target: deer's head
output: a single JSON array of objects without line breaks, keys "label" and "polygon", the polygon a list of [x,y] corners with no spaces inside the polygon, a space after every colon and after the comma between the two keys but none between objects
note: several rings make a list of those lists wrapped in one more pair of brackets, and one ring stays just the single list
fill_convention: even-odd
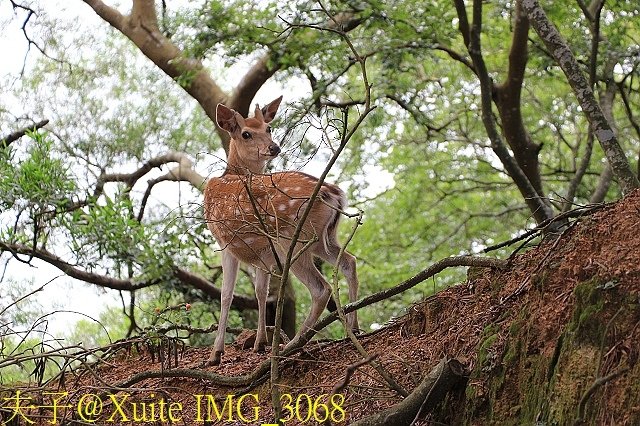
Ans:
[{"label": "deer's head", "polygon": [[242,169],[254,173],[262,173],[267,162],[277,156],[282,149],[272,140],[270,122],[274,119],[282,99],[281,96],[262,108],[256,105],[254,117],[246,118],[234,110],[222,104],[217,104],[216,117],[217,124],[231,136],[227,170],[236,169]]}]

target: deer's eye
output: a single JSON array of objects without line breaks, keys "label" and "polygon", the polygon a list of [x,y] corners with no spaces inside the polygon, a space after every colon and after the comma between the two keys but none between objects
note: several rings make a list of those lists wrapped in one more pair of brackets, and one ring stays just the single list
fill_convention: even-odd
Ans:
[{"label": "deer's eye", "polygon": [[245,139],[250,139],[251,137],[251,133],[247,131],[243,131],[245,132],[242,132],[242,137]]},{"label": "deer's eye", "polygon": [[266,131],[269,135],[271,132],[271,127],[269,126],[267,126]]}]

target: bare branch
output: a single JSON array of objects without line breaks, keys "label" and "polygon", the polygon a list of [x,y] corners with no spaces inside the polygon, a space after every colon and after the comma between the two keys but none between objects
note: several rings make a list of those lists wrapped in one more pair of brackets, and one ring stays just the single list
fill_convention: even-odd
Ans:
[{"label": "bare branch", "polygon": [[198,174],[192,167],[193,163],[184,152],[169,151],[169,152],[149,160],[134,172],[130,173],[114,173],[108,174],[104,173],[99,176],[96,186],[96,192],[101,193],[106,182],[124,182],[130,189],[135,185],[137,181],[154,168],[159,167],[168,163],[177,162],[179,165],[167,173],[165,180],[169,180],[180,181],[185,180],[190,182],[197,189],[202,190],[203,185],[206,180],[206,178]]},{"label": "bare branch", "polygon": [[14,10],[21,9],[28,13],[22,24],[21,29],[25,38],[28,43],[27,51],[24,58],[22,70],[21,69],[20,75],[24,74],[25,69],[26,65],[27,56],[31,47],[31,46],[35,46],[38,51],[43,55],[48,58],[54,61],[60,63],[64,63],[61,60],[50,56],[45,50],[42,46],[31,37],[27,31],[27,26],[33,16],[37,16],[36,11],[30,7],[22,4],[20,4],[13,0],[9,0]]},{"label": "bare branch", "polygon": [[[69,263],[58,256],[44,249],[38,249],[14,243],[8,243],[0,241],[0,252],[8,251],[14,255],[25,254],[44,261],[56,267],[70,277],[106,288],[125,291],[130,291],[152,286],[161,283],[160,278],[149,281],[139,281],[134,277],[130,279],[120,279],[83,270]],[[213,299],[220,299],[221,291],[210,282],[198,275],[180,268],[174,268],[173,275],[183,284],[199,289]],[[257,302],[255,298],[239,295],[234,295],[233,306],[237,309],[257,309]]]}]

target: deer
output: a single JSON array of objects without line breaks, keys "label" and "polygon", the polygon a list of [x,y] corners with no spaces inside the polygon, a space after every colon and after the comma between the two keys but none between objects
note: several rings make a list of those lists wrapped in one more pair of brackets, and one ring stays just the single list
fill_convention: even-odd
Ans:
[{"label": "deer", "polygon": [[[206,365],[219,365],[224,351],[225,333],[240,262],[253,266],[255,270],[254,286],[258,307],[258,321],[253,350],[257,352],[264,351],[267,344],[266,319],[266,305],[270,279],[280,262],[284,262],[291,244],[295,244],[295,260],[291,262],[290,270],[307,288],[311,296],[312,306],[303,324],[287,347],[295,345],[306,331],[313,326],[327,305],[332,293],[330,285],[314,264],[314,257],[318,257],[338,268],[347,280],[349,301],[357,300],[359,284],[356,269],[356,257],[344,250],[340,256],[341,248],[336,235],[339,222],[347,203],[345,194],[337,185],[323,182],[314,200],[310,199],[319,179],[297,170],[265,173],[266,164],[280,154],[282,148],[272,140],[270,124],[275,117],[282,100],[282,95],[262,108],[256,103],[254,116],[249,118],[222,104],[218,104],[216,110],[216,124],[230,135],[226,168],[221,176],[209,178],[204,191],[204,216],[208,227],[221,249],[222,267],[221,311],[214,346]],[[293,235],[303,213],[311,201],[310,211],[302,227],[297,241],[293,241]],[[359,331],[356,311],[347,315],[347,325],[355,332]]]}]

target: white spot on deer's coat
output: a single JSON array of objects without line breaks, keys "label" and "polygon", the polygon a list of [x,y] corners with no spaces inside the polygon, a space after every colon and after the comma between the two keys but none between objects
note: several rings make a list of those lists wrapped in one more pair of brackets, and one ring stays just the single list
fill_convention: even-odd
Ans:
[{"label": "white spot on deer's coat", "polygon": [[293,207],[296,203],[296,200],[292,199],[290,200],[289,201],[289,206]]},{"label": "white spot on deer's coat", "polygon": [[280,204],[278,208],[279,211],[283,212],[287,209],[287,205],[283,203],[284,204]]}]

